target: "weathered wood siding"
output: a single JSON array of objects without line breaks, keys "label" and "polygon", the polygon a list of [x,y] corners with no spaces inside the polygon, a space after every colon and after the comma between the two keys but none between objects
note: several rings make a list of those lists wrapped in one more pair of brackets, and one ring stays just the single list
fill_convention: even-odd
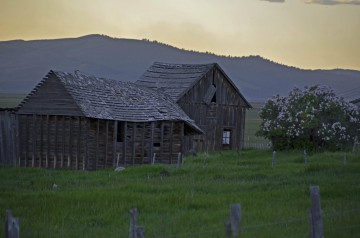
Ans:
[{"label": "weathered wood siding", "polygon": [[89,131],[89,123],[87,119],[82,117],[61,116],[47,115],[19,115],[20,127],[20,166],[29,167],[62,168],[81,169],[84,167],[88,169],[88,152],[87,138]]},{"label": "weathered wood siding", "polygon": [[63,83],[62,85],[57,78],[51,75],[48,79],[39,83],[35,89],[33,89],[37,92],[33,94],[27,99],[25,104],[20,108],[19,113],[22,114],[60,115],[75,116],[83,116],[81,111],[74,101],[74,100],[70,95],[65,89]]},{"label": "weathered wood siding", "polygon": [[[215,66],[189,91],[177,102],[182,108],[195,122],[199,127],[205,131],[205,135],[194,136],[187,138],[184,145],[186,151],[192,150],[201,151],[210,150],[208,151],[227,149],[240,150],[243,146],[246,107],[246,103],[239,95],[235,89],[223,74]],[[226,147],[223,146],[223,132],[225,129],[231,131],[230,145]],[[210,87],[215,86],[216,102],[211,102],[207,99]]]},{"label": "weathered wood siding", "polygon": [[116,158],[119,153],[119,164],[122,165],[147,164],[151,163],[155,153],[155,163],[164,163],[173,164],[177,162],[177,157],[179,152],[182,152],[183,136],[183,129],[184,125],[183,122],[158,121],[156,122],[119,122],[118,126],[122,128],[117,136],[123,137],[116,142]]},{"label": "weathered wood siding", "polygon": [[0,111],[0,164],[5,165],[10,165],[15,166],[18,164],[19,152],[19,145],[18,141],[19,137],[18,130],[19,132],[19,125],[18,121],[17,116],[14,112],[10,111]]},{"label": "weathered wood siding", "polygon": [[29,167],[61,168],[93,170],[120,165],[124,166],[138,164],[147,164],[151,162],[155,152],[156,154],[155,163],[176,163],[178,154],[183,150],[183,139],[184,122],[163,121],[151,122],[122,122],[109,120],[93,119],[83,117],[73,116],[37,115],[24,115],[19,115],[20,125],[20,166]]}]

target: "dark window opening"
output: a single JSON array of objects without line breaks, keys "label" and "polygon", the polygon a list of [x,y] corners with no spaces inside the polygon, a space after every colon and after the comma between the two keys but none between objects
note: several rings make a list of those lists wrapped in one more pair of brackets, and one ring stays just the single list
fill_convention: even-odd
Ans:
[{"label": "dark window opening", "polygon": [[215,93],[211,100],[212,103],[216,103],[216,93]]},{"label": "dark window opening", "polygon": [[159,142],[155,142],[154,144],[153,142],[153,146],[156,147],[160,147],[161,144]]},{"label": "dark window opening", "polygon": [[229,146],[231,142],[231,130],[229,129],[224,129],[223,134],[222,142],[224,146]]},{"label": "dark window opening", "polygon": [[118,122],[117,135],[117,142],[123,142],[124,140],[124,125],[125,127],[124,123],[122,123]]},{"label": "dark window opening", "polygon": [[[216,90],[211,100],[212,103],[216,103]],[[213,83],[214,88],[216,89],[216,85]]]}]

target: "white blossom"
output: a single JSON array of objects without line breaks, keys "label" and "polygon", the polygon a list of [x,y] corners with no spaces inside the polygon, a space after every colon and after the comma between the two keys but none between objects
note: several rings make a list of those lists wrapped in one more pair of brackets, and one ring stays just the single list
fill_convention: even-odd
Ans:
[{"label": "white blossom", "polygon": [[353,140],[360,132],[360,115],[359,108],[352,104],[347,102],[342,98],[336,96],[333,90],[325,86],[318,86],[306,87],[302,90],[295,88],[289,93],[288,97],[284,97],[277,95],[270,99],[260,112],[260,116],[263,120],[261,127],[264,136],[271,139],[274,136],[279,136],[283,133],[282,137],[291,138],[295,140],[299,137],[306,138],[312,138],[316,137],[318,141],[324,141],[337,144],[343,141]]}]

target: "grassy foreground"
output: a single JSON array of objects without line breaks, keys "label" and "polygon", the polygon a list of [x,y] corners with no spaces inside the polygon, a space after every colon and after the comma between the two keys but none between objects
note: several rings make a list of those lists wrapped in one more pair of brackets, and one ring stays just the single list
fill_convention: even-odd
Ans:
[{"label": "grassy foreground", "polygon": [[[310,203],[309,186],[319,185],[323,212],[325,237],[360,237],[360,155],[349,154],[344,165],[342,153],[326,153],[310,155],[306,167],[301,152],[278,152],[276,156],[276,166],[271,168],[271,151],[246,150],[238,154],[232,151],[210,154],[204,167],[204,155],[187,158],[182,168],[168,165],[152,165],[129,167],[121,172],[106,170],[92,172],[36,169],[32,168],[0,168],[0,213],[5,214],[6,209],[11,209],[14,215],[20,219],[20,237],[127,237],[129,226],[129,208],[138,208],[138,224],[145,227],[145,237],[225,237],[224,221],[229,218],[229,204],[240,203],[242,208],[243,224],[242,237],[309,237],[308,210]],[[170,172],[169,177],[161,174],[164,169]],[[4,226],[0,225],[0,237],[4,232]]]}]

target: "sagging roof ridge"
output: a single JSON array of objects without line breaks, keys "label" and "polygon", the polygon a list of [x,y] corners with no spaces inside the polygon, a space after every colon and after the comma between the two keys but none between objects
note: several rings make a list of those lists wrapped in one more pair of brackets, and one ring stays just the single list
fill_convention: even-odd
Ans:
[{"label": "sagging roof ridge", "polygon": [[47,74],[36,86],[23,101],[19,107],[23,106],[30,97],[36,93],[39,88],[43,85],[45,81],[54,76],[61,84],[84,116],[90,118],[104,119],[122,121],[141,122],[164,121],[182,121],[195,132],[200,133],[204,133],[171,98],[170,96],[162,94],[154,90],[129,82],[125,82],[112,79],[100,78],[94,76],[90,76],[78,71],[71,73],[54,70],[50,70]]}]

